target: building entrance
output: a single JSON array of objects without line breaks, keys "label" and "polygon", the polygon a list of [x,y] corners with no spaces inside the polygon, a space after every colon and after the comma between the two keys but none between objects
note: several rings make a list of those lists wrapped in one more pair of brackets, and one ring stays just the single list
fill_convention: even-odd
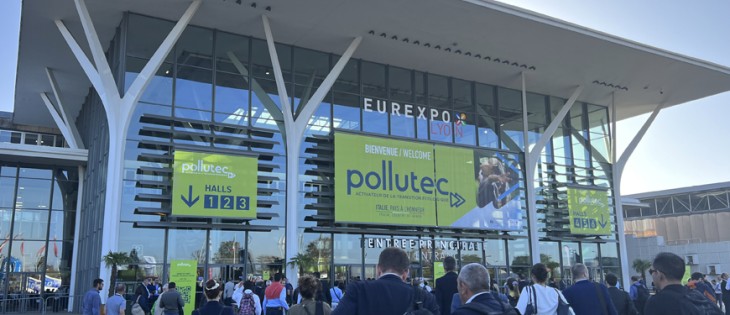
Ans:
[{"label": "building entrance", "polygon": [[236,282],[241,280],[244,275],[244,264],[209,264],[207,273],[208,279],[213,279],[218,280],[223,283],[227,282],[229,280]]}]

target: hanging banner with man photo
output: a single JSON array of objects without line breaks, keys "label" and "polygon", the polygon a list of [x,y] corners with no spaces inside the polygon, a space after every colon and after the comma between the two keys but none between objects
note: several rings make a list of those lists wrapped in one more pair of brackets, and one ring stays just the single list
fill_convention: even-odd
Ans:
[{"label": "hanging banner with man photo", "polygon": [[490,150],[472,149],[357,135],[339,132],[335,134],[335,218],[337,223],[355,223],[454,227],[499,230],[522,230],[522,192],[519,188],[522,181],[519,157]]},{"label": "hanging banner with man photo", "polygon": [[569,187],[567,191],[568,199],[568,205],[571,234],[594,235],[611,235],[611,223],[610,210],[607,191],[594,189]]}]

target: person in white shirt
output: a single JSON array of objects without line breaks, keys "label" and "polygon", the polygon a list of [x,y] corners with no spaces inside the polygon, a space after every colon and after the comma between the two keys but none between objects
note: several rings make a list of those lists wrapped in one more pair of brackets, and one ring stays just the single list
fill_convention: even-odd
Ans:
[{"label": "person in white shirt", "polygon": [[231,297],[233,301],[233,305],[239,306],[238,305],[238,304],[243,294],[244,288],[244,281],[239,281],[235,286],[235,288]]},{"label": "person in white shirt", "polygon": [[[547,286],[548,270],[544,264],[538,263],[533,266],[531,270],[531,277],[534,284],[523,288],[518,301],[516,307],[521,314],[524,314],[529,303],[536,307],[537,315],[553,315],[557,313],[558,303],[558,299],[560,299],[567,304],[567,301],[557,289]],[[570,312],[573,312],[571,308]]]}]

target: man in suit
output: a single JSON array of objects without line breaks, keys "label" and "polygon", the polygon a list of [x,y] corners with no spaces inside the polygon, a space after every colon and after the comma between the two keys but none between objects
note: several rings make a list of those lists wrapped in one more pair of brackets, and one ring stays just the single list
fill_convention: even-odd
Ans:
[{"label": "man in suit", "polygon": [[458,292],[457,287],[457,275],[455,271],[456,267],[456,262],[454,258],[449,256],[443,260],[443,264],[445,275],[437,279],[436,280],[436,287],[435,292],[436,300],[441,311],[440,315],[447,315],[451,314],[451,307],[453,295]]},{"label": "man in suit", "polygon": [[628,293],[616,287],[618,280],[617,276],[609,273],[605,277],[606,282],[608,285],[608,291],[612,302],[614,306],[617,311],[618,315],[638,315],[638,311],[635,307],[633,302],[629,296]]},{"label": "man in suit", "polygon": [[[373,281],[357,281],[350,284],[335,310],[330,314],[335,315],[367,315],[371,314],[386,315],[403,315],[413,303],[417,288],[413,287],[405,282],[409,274],[410,261],[405,251],[393,247],[382,250],[376,269],[378,279]],[[421,290],[420,294],[423,308],[430,311],[434,314],[439,314],[439,308],[433,296]]]},{"label": "man in suit", "polygon": [[616,309],[611,301],[607,288],[603,285],[589,280],[588,271],[585,265],[579,263],[574,265],[571,269],[574,281],[573,285],[562,292],[564,296],[573,309],[576,315],[617,315]]},{"label": "man in suit", "polygon": [[492,294],[489,289],[490,277],[486,267],[476,263],[472,263],[463,267],[460,272],[457,279],[458,292],[462,305],[452,314],[457,315],[471,315],[490,314],[497,311],[501,314],[512,314],[508,312],[513,309],[508,303],[497,300]]}]

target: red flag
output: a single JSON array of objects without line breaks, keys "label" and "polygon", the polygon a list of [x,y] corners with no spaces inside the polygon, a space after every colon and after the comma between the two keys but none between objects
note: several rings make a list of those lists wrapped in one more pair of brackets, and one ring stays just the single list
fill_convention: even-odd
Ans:
[{"label": "red flag", "polygon": [[57,257],[58,257],[58,248],[57,244],[56,240],[57,242],[57,237],[54,235],[53,241],[54,240],[53,244],[53,248],[54,256]]},{"label": "red flag", "polygon": [[46,247],[45,243],[37,252],[36,255],[38,257],[44,254]]},{"label": "red flag", "polygon": [[20,250],[21,256],[24,256],[24,241],[21,241]]}]

